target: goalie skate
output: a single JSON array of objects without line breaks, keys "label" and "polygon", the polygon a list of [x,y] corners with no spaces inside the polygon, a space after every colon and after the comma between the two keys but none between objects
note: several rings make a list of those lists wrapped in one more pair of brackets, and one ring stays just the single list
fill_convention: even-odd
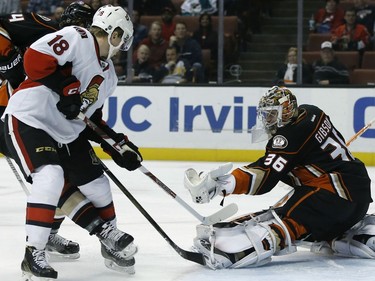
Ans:
[{"label": "goalie skate", "polygon": [[110,269],[118,272],[125,273],[133,275],[135,272],[134,266],[135,262],[134,256],[137,251],[137,247],[131,242],[124,250],[117,252],[107,247],[103,244],[101,244],[101,253],[104,258],[104,262],[106,267]]},{"label": "goalie skate", "polygon": [[47,243],[46,248],[47,253],[49,256],[66,258],[69,259],[78,259],[80,256],[79,252],[80,248],[78,243],[68,240],[61,236],[56,233],[57,234],[50,234],[49,239]]},{"label": "goalie skate", "polygon": [[45,254],[45,250],[38,250],[34,247],[28,246],[25,251],[25,255],[23,260],[21,264],[22,276],[22,280],[27,281],[36,281],[41,280],[45,281],[56,280],[58,274],[47,262]]}]

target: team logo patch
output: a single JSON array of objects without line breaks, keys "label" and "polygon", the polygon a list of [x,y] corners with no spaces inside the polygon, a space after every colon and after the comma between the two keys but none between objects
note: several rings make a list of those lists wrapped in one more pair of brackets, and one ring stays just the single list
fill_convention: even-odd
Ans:
[{"label": "team logo patch", "polygon": [[276,135],[273,139],[272,148],[281,149],[286,148],[288,144],[288,141],[284,136],[280,135]]},{"label": "team logo patch", "polygon": [[81,97],[82,103],[81,110],[82,112],[86,112],[88,108],[98,100],[99,94],[99,88],[104,79],[101,75],[96,75],[91,81],[89,85],[84,92],[81,93]]}]

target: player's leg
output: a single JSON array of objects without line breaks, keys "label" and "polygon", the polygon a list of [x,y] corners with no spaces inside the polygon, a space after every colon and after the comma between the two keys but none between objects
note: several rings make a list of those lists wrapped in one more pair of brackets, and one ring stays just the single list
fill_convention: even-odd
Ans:
[{"label": "player's leg", "polygon": [[137,251],[137,247],[134,245],[132,236],[116,228],[116,215],[109,183],[108,179],[104,176],[102,168],[98,161],[93,149],[88,141],[81,136],[66,147],[60,147],[59,152],[60,156],[64,164],[66,174],[70,182],[78,187],[83,195],[93,204],[98,211],[101,218],[106,222],[104,231],[97,234],[101,242],[102,254],[105,259],[106,266],[116,270],[129,272],[129,268],[125,268],[130,264],[135,262],[133,256]]},{"label": "player's leg", "polygon": [[49,255],[52,255],[56,257],[60,257],[70,259],[77,259],[80,257],[79,250],[80,252],[80,247],[78,243],[67,239],[62,236],[58,233],[61,225],[65,218],[65,214],[60,210],[62,209],[57,208],[55,213],[54,220],[52,227],[47,244],[46,249]]},{"label": "player's leg", "polygon": [[[50,235],[48,241],[46,250],[47,250],[49,254],[56,255],[66,258],[76,259],[79,258],[79,244],[65,238],[58,234],[58,231],[65,217],[65,216],[58,208],[56,210],[54,221]],[[12,156],[9,151],[6,145],[5,140],[5,135],[4,122],[0,122],[0,152],[7,157],[12,158]],[[6,93],[2,93],[4,89],[8,89],[8,85],[7,80],[5,84],[1,86],[0,91],[0,100],[4,99],[4,103],[7,104],[8,90]],[[0,106],[0,115],[1,117],[6,107]]]},{"label": "player's leg", "polygon": [[310,245],[310,250],[315,253],[322,254],[332,254],[345,257],[365,258],[370,259],[375,259],[375,214],[369,214],[364,217],[364,219],[359,222],[350,229],[343,234],[336,238],[331,241],[325,241],[315,242]]},{"label": "player's leg", "polygon": [[283,207],[272,213],[272,217],[267,218],[268,213],[252,219],[229,224],[220,230],[220,224],[215,225],[214,230],[210,232],[210,228],[202,226],[198,228],[198,235],[194,242],[196,248],[206,256],[209,266],[213,268],[235,268],[261,265],[270,261],[272,255],[291,253],[294,249],[293,245],[296,240],[306,239],[313,241],[328,241],[342,234],[363,218],[368,208],[369,203],[354,203],[343,199],[325,190],[308,187],[300,187],[286,203]]},{"label": "player's leg", "polygon": [[243,220],[240,222],[219,223],[212,226],[199,225],[197,228],[197,236],[194,240],[194,246],[196,250],[204,255],[206,260],[206,265],[213,269],[228,268],[237,268],[261,266],[270,262],[273,255],[280,255],[292,253],[296,251],[295,247],[292,244],[289,233],[285,224],[273,210],[270,210],[258,217]]},{"label": "player's leg", "polygon": [[57,272],[48,264],[45,253],[45,249],[52,226],[56,207],[59,200],[64,183],[64,175],[56,149],[55,143],[50,136],[41,130],[33,128],[23,123],[11,116],[6,116],[5,121],[5,135],[7,147],[10,151],[21,170],[30,183],[32,183],[30,194],[27,198],[26,219],[26,246],[24,260],[22,261],[21,268],[26,279],[34,276],[57,279]]}]

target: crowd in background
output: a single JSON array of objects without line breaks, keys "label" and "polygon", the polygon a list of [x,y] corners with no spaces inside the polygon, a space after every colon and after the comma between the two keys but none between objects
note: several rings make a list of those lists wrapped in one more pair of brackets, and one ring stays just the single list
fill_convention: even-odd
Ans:
[{"label": "crowd in background", "polygon": [[[215,72],[218,55],[218,34],[212,24],[212,17],[218,14],[217,0],[134,0],[132,17],[134,24],[134,34],[132,64],[132,73],[127,73],[127,54],[118,55],[114,60],[119,78],[136,83],[205,83],[215,76]],[[347,5],[343,7],[338,0],[324,0],[320,8],[311,17],[310,21],[306,23],[306,29],[311,33],[322,33],[331,34],[330,47],[321,47],[321,59],[311,64],[303,62],[303,83],[313,83],[321,85],[343,83],[349,83],[349,79],[336,79],[336,76],[343,76],[342,65],[335,56],[335,52],[346,51],[358,51],[361,55],[367,50],[374,50],[375,6],[371,5],[365,0],[358,0],[346,1]],[[238,32],[232,35],[232,44],[230,48],[224,48],[224,62],[225,66],[242,63],[237,60],[240,52],[246,51],[247,43],[251,42],[253,34],[262,33],[262,19],[272,17],[272,0],[224,0],[224,15],[238,17]],[[58,20],[67,4],[73,1],[53,0],[29,0],[26,5],[21,5],[23,1],[12,1],[0,0],[2,13],[8,13],[18,11],[36,12],[52,18]],[[276,72],[273,82],[288,84],[296,83],[297,69],[297,49],[293,45],[287,53],[285,62]],[[118,5],[127,8],[127,0],[84,0],[95,9],[106,4]],[[198,29],[192,30],[184,23],[173,20],[176,15],[191,16],[197,16],[199,23]],[[142,24],[141,16],[160,16],[160,20],[153,21],[148,25]],[[205,60],[205,50],[209,50],[209,58]],[[330,60],[324,59],[329,51]],[[4,2],[9,4],[6,11]],[[345,76],[349,73],[347,68]]]}]

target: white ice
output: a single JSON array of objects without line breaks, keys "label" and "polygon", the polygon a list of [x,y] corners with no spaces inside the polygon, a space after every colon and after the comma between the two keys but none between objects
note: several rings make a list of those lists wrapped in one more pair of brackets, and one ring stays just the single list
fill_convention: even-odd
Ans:
[{"label": "white ice", "polygon": [[[374,280],[375,260],[350,259],[317,255],[299,247],[298,252],[287,256],[275,257],[271,263],[260,268],[228,270],[211,270],[181,258],[116,186],[112,183],[112,188],[117,214],[119,228],[133,235],[139,248],[136,258],[136,274],[129,276],[111,271],[105,267],[100,252],[100,246],[96,237],[89,236],[87,232],[66,219],[61,227],[60,234],[79,243],[81,247],[81,257],[76,261],[50,260],[51,265],[59,272],[58,280],[65,281],[71,280],[110,281],[123,280],[146,281],[209,281],[234,280],[238,281],[275,280],[334,281],[345,280]],[[185,250],[190,250],[195,232],[195,227],[199,222],[196,218],[140,171],[129,172],[119,168],[109,160],[104,161],[111,170],[175,243]],[[1,175],[0,180],[0,281],[21,280],[20,264],[24,254],[24,240],[25,194],[4,158],[0,158]],[[145,161],[144,165],[185,201],[203,215],[208,215],[220,209],[220,198],[207,205],[199,205],[193,204],[187,191],[183,186],[183,171],[191,166],[198,170],[209,170],[221,163],[207,162],[197,162]],[[239,205],[238,215],[267,208],[275,203],[289,190],[284,186],[277,186],[271,193],[257,197],[241,196],[229,196],[224,204],[235,202]],[[371,178],[375,183],[375,167],[368,167]],[[369,213],[375,213],[375,204],[371,204]],[[245,163],[234,163],[235,168]],[[375,186],[373,182],[372,189],[375,195]]]}]

